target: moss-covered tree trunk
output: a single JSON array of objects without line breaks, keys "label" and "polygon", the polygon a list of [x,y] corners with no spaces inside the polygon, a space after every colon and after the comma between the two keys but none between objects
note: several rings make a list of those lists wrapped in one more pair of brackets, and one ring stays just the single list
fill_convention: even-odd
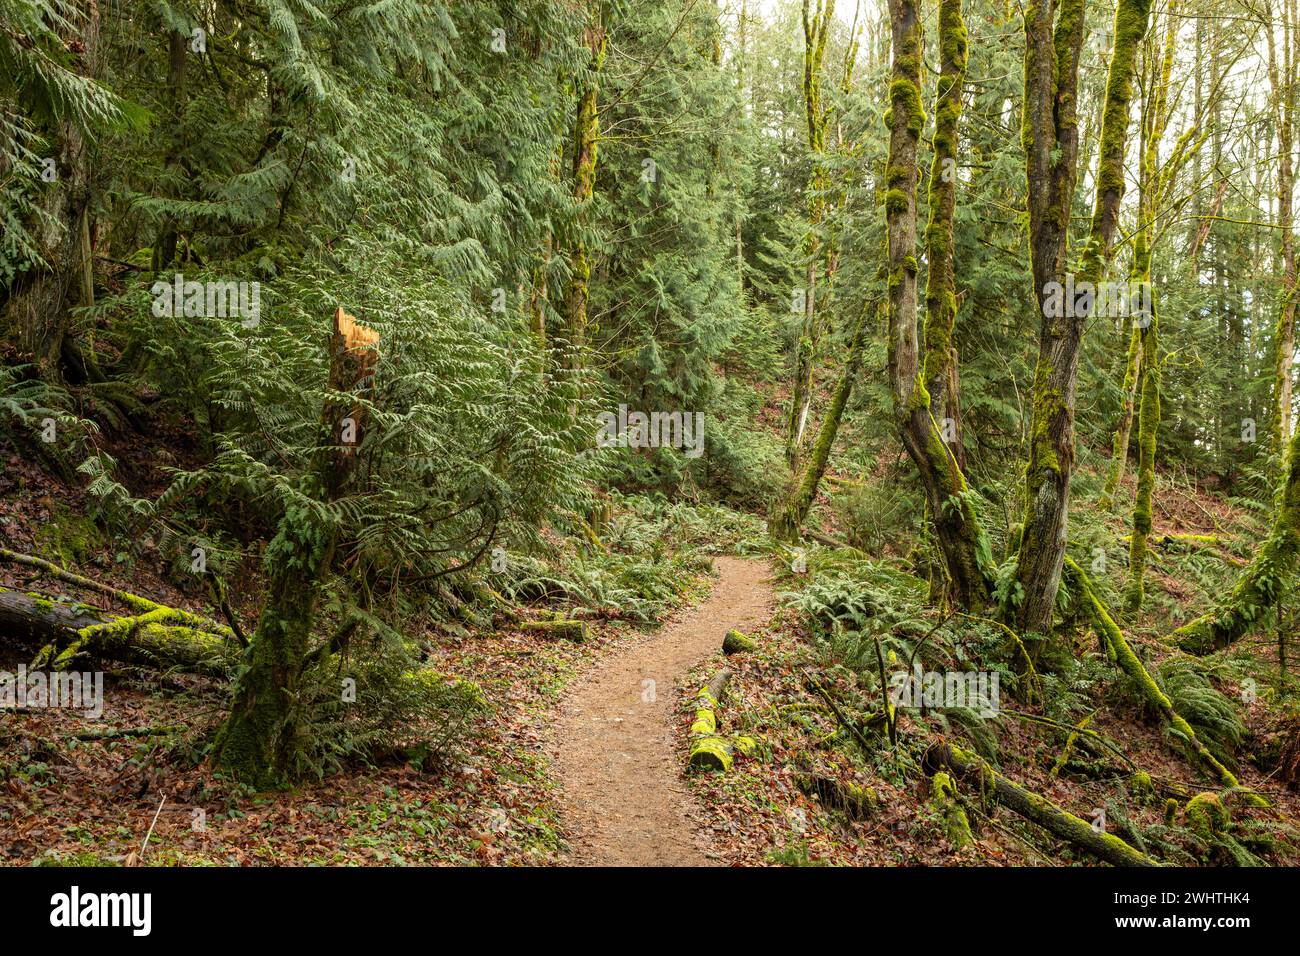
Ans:
[{"label": "moss-covered tree trunk", "polygon": [[920,93],[922,27],[916,0],[890,0],[889,8],[893,47],[888,121],[889,143],[886,177],[888,359],[894,415],[900,438],[919,472],[954,602],[961,606],[977,608],[989,602],[992,581],[992,554],[974,509],[971,491],[933,416],[921,361],[917,327],[918,290],[916,248],[918,145],[925,120]]},{"label": "moss-covered tree trunk", "polygon": [[[33,234],[40,252],[48,265],[30,268],[15,280],[4,305],[6,315],[20,334],[22,347],[46,381],[63,381],[65,358],[71,372],[86,368],[71,334],[71,309],[78,305],[93,305],[91,229],[92,203],[92,161],[90,140],[75,120],[65,115],[56,123],[53,138],[57,146],[53,182],[43,184],[42,213]],[[99,75],[101,63],[100,12],[97,4],[88,4],[80,30],[74,30],[76,21],[63,19],[68,49],[78,49],[77,61],[81,75],[93,78]]]},{"label": "moss-covered tree trunk", "polygon": [[[1153,300],[1148,326],[1141,330],[1142,364],[1138,421],[1138,452],[1139,456],[1136,498],[1133,515],[1133,531],[1130,539],[1129,580],[1126,595],[1126,610],[1132,615],[1141,609],[1144,598],[1144,576],[1149,537],[1152,529],[1152,513],[1155,482],[1155,457],[1161,412],[1161,397],[1158,325],[1158,313]],[[1151,281],[1149,271],[1145,281]]]},{"label": "moss-covered tree trunk", "polygon": [[1146,58],[1151,67],[1145,83],[1139,173],[1138,223],[1133,242],[1134,254],[1132,278],[1148,290],[1149,300],[1137,323],[1141,349],[1137,361],[1139,379],[1138,444],[1139,455],[1136,497],[1130,543],[1129,579],[1125,601],[1128,614],[1136,614],[1143,605],[1145,565],[1151,531],[1155,478],[1155,459],[1161,414],[1161,362],[1159,352],[1159,316],[1152,280],[1152,251],[1161,234],[1157,229],[1157,215],[1180,170],[1203,141],[1181,137],[1172,154],[1162,165],[1161,148],[1174,108],[1170,96],[1178,28],[1177,0],[1166,9],[1162,54]]},{"label": "moss-covered tree trunk", "polygon": [[[291,508],[281,520],[275,537],[267,547],[264,560],[269,572],[268,595],[247,653],[246,668],[238,684],[229,714],[217,735],[211,757],[212,766],[260,788],[280,785],[292,777],[300,744],[302,687],[322,585],[333,569],[338,530],[324,523],[312,509]],[[320,450],[309,474],[304,477],[304,493],[327,504],[339,498],[354,471],[363,423],[361,411],[348,403],[330,403],[322,410]],[[359,388],[371,368],[376,353],[369,347],[358,348],[348,334],[353,322],[339,308],[330,340],[329,392],[341,396]],[[344,445],[345,419],[350,419],[353,433]]]},{"label": "moss-covered tree trunk", "polygon": [[[843,415],[861,367],[869,307],[864,306],[854,327],[848,355],[839,380],[814,442],[810,458],[803,462],[802,451],[808,404],[811,400],[812,368],[807,369],[806,387],[802,392],[797,385],[792,409],[804,402],[799,422],[789,421],[787,458],[794,472],[793,479],[783,499],[773,507],[769,517],[769,533],[778,540],[796,542],[825,473]],[[845,53],[840,90],[847,96],[851,88],[858,49],[858,4]],[[824,310],[828,305],[838,263],[838,238],[832,230],[825,249],[826,299],[822,304]],[[804,328],[813,335],[800,345],[801,355],[805,344],[816,354],[821,331],[815,320]],[[820,42],[824,43],[825,17],[830,14],[828,9],[818,11],[814,29]],[[842,205],[848,195],[846,185],[839,190],[838,202]],[[840,132],[837,148],[852,151],[852,145],[847,147]],[[809,104],[810,136],[813,132],[812,118],[817,113]],[[823,113],[821,135],[823,143],[828,116]],[[824,218],[824,205],[814,214],[819,222]],[[816,66],[820,67],[821,52],[817,52]],[[815,188],[826,188],[824,182]]]},{"label": "moss-covered tree trunk", "polygon": [[278,786],[292,777],[299,740],[299,713],[296,708],[308,654],[321,584],[332,562],[335,542],[325,537],[300,514],[284,518],[265,558],[272,571],[268,587],[268,600],[262,611],[246,659],[247,668],[239,682],[229,715],[216,736],[212,758],[213,767],[261,789]]},{"label": "moss-covered tree trunk", "polygon": [[[183,180],[186,174],[180,163],[187,92],[187,51],[188,37],[180,29],[171,29],[168,34],[167,104],[172,129],[164,158],[164,164],[175,179]],[[153,271],[160,271],[172,265],[175,260],[178,244],[178,224],[170,216],[164,222],[153,252]]]},{"label": "moss-covered tree trunk", "polygon": [[936,92],[935,125],[932,162],[928,191],[930,221],[925,234],[928,274],[925,297],[926,313],[924,332],[924,371],[932,416],[938,422],[959,466],[964,468],[958,377],[958,356],[954,341],[954,329],[958,310],[954,266],[954,225],[957,183],[957,153],[964,84],[968,58],[968,38],[960,0],[940,0],[938,26],[940,75]]},{"label": "moss-covered tree trunk", "polygon": [[1196,759],[1225,787],[1235,788],[1240,785],[1236,778],[1208,749],[1196,735],[1194,730],[1177,711],[1168,697],[1154,680],[1096,594],[1091,582],[1079,566],[1067,557],[1066,570],[1086,612],[1090,615],[1111,660],[1130,678],[1140,694],[1182,738]]},{"label": "moss-covered tree trunk", "polygon": [[591,331],[588,327],[588,309],[591,270],[584,232],[589,207],[593,197],[600,135],[600,122],[598,108],[599,72],[603,65],[607,47],[607,34],[602,23],[601,0],[590,0],[584,41],[591,55],[586,81],[579,95],[573,135],[574,147],[572,167],[573,195],[580,208],[573,247],[570,256],[570,280],[565,302],[567,329],[566,328],[565,364],[572,369],[578,368]]},{"label": "moss-covered tree trunk", "polygon": [[1103,508],[1110,508],[1115,500],[1126,469],[1132,426],[1136,410],[1141,371],[1142,353],[1142,330],[1134,326],[1130,316],[1124,323],[1125,337],[1129,342],[1122,387],[1123,401],[1119,419],[1112,440],[1112,456],[1108,469],[1101,502]]},{"label": "moss-covered tree trunk", "polygon": [[1286,453],[1284,473],[1275,506],[1274,520],[1270,534],[1238,579],[1229,595],[1212,611],[1188,623],[1174,632],[1171,639],[1183,650],[1198,654],[1205,654],[1227,646],[1239,639],[1276,604],[1285,589],[1291,586],[1297,570],[1297,556],[1300,552],[1300,429],[1293,429]]},{"label": "moss-covered tree trunk", "polygon": [[799,477],[781,503],[775,509],[769,520],[769,533],[778,540],[792,543],[799,540],[800,530],[816,497],[820,483],[825,473],[842,418],[856,380],[860,374],[868,325],[869,308],[864,307],[856,325],[847,358],[829,407],[824,417],[810,455]]},{"label": "moss-covered tree trunk", "polygon": [[[1077,172],[1078,142],[1077,101],[1079,54],[1084,28],[1084,0],[1062,0],[1054,25],[1050,18],[1051,7],[1031,2],[1024,12],[1026,43],[1022,137],[1026,153],[1031,267],[1041,316],[1038,356],[1033,387],[1029,457],[1025,475],[1025,513],[1016,574],[1024,596],[1017,616],[1022,629],[1041,633],[1050,630],[1068,533],[1069,485],[1074,463],[1074,415],[1080,346],[1088,309],[1081,303],[1065,302],[1062,309],[1051,305],[1053,283],[1065,284],[1069,217]],[[1116,10],[1113,46],[1102,113],[1094,214],[1077,281],[1095,283],[1103,277],[1124,191],[1124,158],[1136,55],[1147,28],[1150,0],[1120,0]]]},{"label": "moss-covered tree trunk", "polygon": [[803,93],[809,150],[812,166],[808,187],[808,227],[803,249],[807,258],[801,329],[795,356],[795,375],[786,432],[786,458],[792,469],[798,466],[812,398],[813,376],[820,337],[817,309],[818,262],[823,252],[819,235],[825,213],[825,193],[827,186],[825,163],[827,112],[822,100],[822,71],[830,24],[833,20],[835,0],[818,0],[814,9],[809,0],[803,0],[804,64]]}]

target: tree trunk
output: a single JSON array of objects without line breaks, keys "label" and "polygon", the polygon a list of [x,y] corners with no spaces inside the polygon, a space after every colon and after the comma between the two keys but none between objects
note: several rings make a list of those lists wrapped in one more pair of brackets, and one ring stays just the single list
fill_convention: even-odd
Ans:
[{"label": "tree trunk", "polygon": [[[1022,134],[1026,151],[1031,264],[1041,316],[1039,354],[1035,371],[1029,456],[1025,477],[1025,511],[1017,574],[1024,595],[1017,618],[1024,631],[1049,632],[1065,554],[1068,527],[1069,485],[1074,463],[1074,417],[1080,344],[1088,309],[1069,302],[1055,311],[1049,302],[1053,283],[1064,284],[1070,210],[1077,172],[1078,139],[1077,100],[1079,54],[1084,28],[1084,0],[1063,0],[1054,29],[1047,9],[1037,2],[1026,7],[1025,95]],[[1120,0],[1115,15],[1114,41],[1103,108],[1093,217],[1078,279],[1096,284],[1103,277],[1124,189],[1124,157],[1136,54],[1147,28],[1150,0]]]},{"label": "tree trunk", "polygon": [[588,327],[588,307],[591,269],[583,231],[589,217],[590,204],[593,199],[600,134],[600,120],[598,110],[598,74],[603,64],[607,46],[607,35],[601,22],[599,2],[592,2],[589,11],[590,21],[585,32],[585,42],[592,56],[587,84],[579,96],[574,130],[573,179],[573,195],[580,207],[575,242],[570,256],[571,276],[566,298],[567,337],[565,363],[568,368],[576,370],[581,367],[581,357],[591,331]]},{"label": "tree trunk", "polygon": [[[66,117],[58,122],[56,132],[58,150],[55,159],[56,180],[45,185],[44,216],[37,230],[38,246],[49,267],[34,267],[18,279],[11,291],[5,311],[20,331],[22,346],[47,382],[63,380],[63,353],[72,344],[69,338],[71,327],[69,310],[77,305],[93,305],[93,286],[88,280],[93,265],[89,221],[92,195],[90,142],[74,120]],[[89,2],[81,35],[66,37],[69,42],[80,42],[82,49],[78,58],[83,76],[97,77],[100,65],[100,19],[98,3]]]},{"label": "tree trunk", "polygon": [[1153,301],[1149,327],[1141,331],[1142,344],[1141,401],[1139,413],[1138,446],[1139,461],[1136,499],[1133,515],[1133,531],[1130,542],[1129,581],[1126,596],[1126,610],[1131,616],[1140,611],[1144,598],[1144,576],[1149,537],[1152,529],[1152,514],[1155,480],[1155,456],[1161,411],[1161,393],[1159,356],[1158,317]]},{"label": "tree trunk", "polygon": [[816,497],[820,483],[825,473],[842,418],[855,383],[860,374],[868,325],[867,318],[868,309],[864,307],[855,328],[847,359],[829,407],[826,412],[809,458],[787,496],[777,507],[769,521],[769,532],[776,540],[792,543],[799,541],[801,528]]},{"label": "tree trunk", "polygon": [[[335,533],[312,523],[309,514],[293,510],[281,519],[276,537],[267,550],[269,571],[268,599],[261,614],[247,656],[247,668],[237,687],[231,710],[215,741],[211,764],[261,788],[280,785],[292,776],[299,748],[302,718],[299,701],[322,584],[332,570],[337,541]],[[363,423],[361,411],[345,403],[328,405],[322,410],[321,427],[322,437],[312,479],[326,504],[338,498],[355,466]],[[356,389],[370,373],[375,356],[376,333],[356,324],[338,308],[330,341],[329,391],[335,395]],[[350,416],[358,436],[355,445],[339,444],[340,422]]]},{"label": "tree trunk", "polygon": [[1167,696],[1156,683],[1096,594],[1091,582],[1074,561],[1067,559],[1066,566],[1073,585],[1081,597],[1086,611],[1093,619],[1098,634],[1106,646],[1110,658],[1131,680],[1146,701],[1172,727],[1182,736],[1197,758],[1225,787],[1237,788],[1239,783],[1233,774],[1216,759],[1196,736],[1194,730],[1176,710]]},{"label": "tree trunk", "polygon": [[917,273],[916,244],[918,145],[924,122],[920,93],[922,29],[916,0],[891,0],[889,7],[893,44],[892,80],[890,94],[886,208],[888,252],[888,358],[894,414],[902,442],[918,470],[954,601],[962,607],[979,608],[989,602],[992,586],[992,556],[988,540],[979,524],[965,479],[933,416],[921,366],[917,328]]},{"label": "tree trunk", "polygon": [[964,453],[960,422],[957,354],[953,334],[958,310],[954,266],[954,225],[957,179],[957,153],[963,93],[968,56],[966,27],[963,18],[961,0],[941,0],[939,8],[940,75],[936,96],[933,159],[929,183],[929,225],[926,231],[926,250],[929,269],[925,298],[926,304],[924,369],[932,416],[938,422],[959,466],[964,468]]},{"label": "tree trunk", "polygon": [[1244,635],[1276,602],[1295,577],[1300,546],[1300,429],[1293,429],[1285,459],[1284,475],[1275,505],[1274,522],[1270,534],[1241,575],[1229,595],[1212,611],[1177,629],[1171,639],[1183,650],[1197,654],[1206,654],[1229,645]]},{"label": "tree trunk", "polygon": [[833,18],[835,0],[817,0],[816,10],[810,10],[810,0],[803,0],[804,65],[803,92],[809,152],[812,170],[808,184],[808,229],[803,249],[807,258],[801,332],[796,348],[795,375],[786,435],[786,458],[793,471],[798,469],[812,399],[814,370],[820,337],[820,330],[816,309],[817,302],[818,260],[822,253],[818,232],[825,217],[825,191],[828,184],[823,156],[826,146],[827,111],[822,102],[822,69],[829,28]]},{"label": "tree trunk", "polygon": [[1274,383],[1270,430],[1271,448],[1279,454],[1286,446],[1291,430],[1292,368],[1294,359],[1297,270],[1293,235],[1294,223],[1293,205],[1294,175],[1293,155],[1297,70],[1293,15],[1293,0],[1282,0],[1282,59],[1280,76],[1275,45],[1272,10],[1268,8],[1268,20],[1264,30],[1267,39],[1268,67],[1272,90],[1271,100],[1273,123],[1278,138],[1278,173],[1277,177],[1278,217],[1283,273],[1274,344]]}]

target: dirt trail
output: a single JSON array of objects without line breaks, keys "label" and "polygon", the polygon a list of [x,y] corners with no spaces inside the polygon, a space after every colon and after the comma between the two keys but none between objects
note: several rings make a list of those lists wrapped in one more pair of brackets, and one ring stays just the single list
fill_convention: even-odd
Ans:
[{"label": "dirt trail", "polygon": [[599,663],[573,685],[560,707],[556,733],[556,758],[577,865],[712,866],[694,831],[692,798],[683,780],[674,750],[675,682],[696,664],[718,651],[727,629],[749,630],[767,621],[773,600],[763,562],[722,556],[714,562],[720,575],[707,599],[658,631]]}]

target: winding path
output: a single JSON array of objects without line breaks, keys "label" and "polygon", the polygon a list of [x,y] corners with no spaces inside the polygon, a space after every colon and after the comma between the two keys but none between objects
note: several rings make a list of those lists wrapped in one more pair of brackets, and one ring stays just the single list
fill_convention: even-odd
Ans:
[{"label": "winding path", "polygon": [[674,746],[674,684],[697,664],[719,650],[727,629],[751,630],[767,621],[773,603],[764,562],[722,556],[714,562],[720,575],[707,599],[661,629],[596,664],[571,687],[559,709],[555,753],[576,865],[619,866],[711,866],[691,823],[692,797],[683,781]]}]

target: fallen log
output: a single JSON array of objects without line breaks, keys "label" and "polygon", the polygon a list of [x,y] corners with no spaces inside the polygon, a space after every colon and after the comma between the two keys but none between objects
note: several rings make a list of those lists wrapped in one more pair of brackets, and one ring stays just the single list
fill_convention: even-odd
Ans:
[{"label": "fallen log", "polygon": [[137,616],[117,617],[91,605],[59,603],[39,594],[0,589],[0,637],[8,637],[18,644],[40,648],[33,665],[63,669],[81,655],[92,654],[128,663],[173,666],[200,673],[224,677],[235,663],[239,654],[231,643],[233,634],[191,613],[158,606]]},{"label": "fallen log", "polygon": [[17,552],[4,548],[0,548],[0,561],[32,568],[42,573],[81,587],[110,595],[139,611],[151,610],[162,606],[150,600],[67,570],[42,558]]},{"label": "fallen log", "polygon": [[61,638],[72,641],[80,629],[103,621],[103,613],[87,605],[59,603],[34,593],[0,589],[0,636],[8,637],[21,644],[41,646]]},{"label": "fallen log", "polygon": [[697,697],[695,718],[690,731],[693,738],[688,758],[688,769],[714,769],[726,772],[732,767],[735,755],[751,756],[758,750],[758,741],[750,736],[723,737],[717,733],[719,724],[716,714],[720,699],[733,675],[731,670],[723,668],[701,690]]},{"label": "fallen log", "polygon": [[733,628],[726,633],[722,646],[723,653],[729,656],[733,654],[753,651],[756,646],[755,641]]},{"label": "fallen log", "polygon": [[[1201,763],[1213,773],[1225,787],[1236,789],[1241,787],[1236,778],[1204,745],[1184,718],[1178,714],[1171,701],[1152,678],[1094,591],[1091,582],[1079,566],[1068,555],[1065,559],[1065,572],[1081,595],[1099,633],[1109,650],[1110,656],[1121,670],[1130,677],[1148,703],[1182,736]],[[1268,806],[1267,800],[1245,789],[1246,800],[1257,806]]]},{"label": "fallen log", "polygon": [[933,775],[947,770],[956,779],[973,783],[981,792],[1007,808],[1075,846],[1112,865],[1132,867],[1150,867],[1160,865],[1121,839],[1103,831],[1098,831],[1088,822],[1057,806],[1045,798],[1024,788],[997,772],[981,757],[967,752],[952,744],[941,743],[931,746],[926,752],[923,764]]}]

